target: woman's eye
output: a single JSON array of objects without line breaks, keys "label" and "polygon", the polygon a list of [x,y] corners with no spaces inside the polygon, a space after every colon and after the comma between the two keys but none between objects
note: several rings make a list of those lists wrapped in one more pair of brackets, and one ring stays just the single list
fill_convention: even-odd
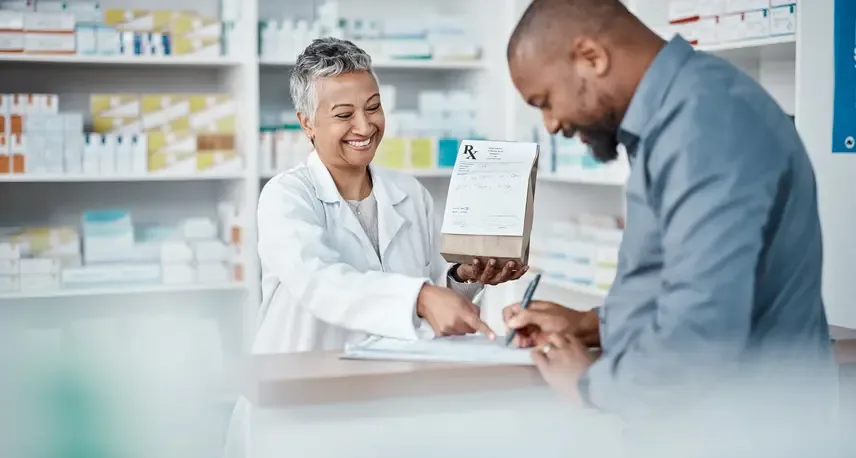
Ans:
[{"label": "woman's eye", "polygon": [[378,104],[376,104],[367,108],[368,111],[376,111],[381,108],[379,107],[382,105]]},{"label": "woman's eye", "polygon": [[349,113],[341,113],[343,114],[339,114],[335,115],[337,118],[342,119],[347,119],[351,117],[351,114]]}]

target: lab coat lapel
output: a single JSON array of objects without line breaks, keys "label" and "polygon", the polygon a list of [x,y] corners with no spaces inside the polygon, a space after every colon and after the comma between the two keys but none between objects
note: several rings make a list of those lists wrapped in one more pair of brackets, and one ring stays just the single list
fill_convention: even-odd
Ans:
[{"label": "lab coat lapel", "polygon": [[369,262],[373,264],[378,262],[377,256],[367,235],[348,204],[341,196],[329,172],[320,159],[314,150],[306,161],[314,182],[316,195],[318,199],[327,204],[338,203],[339,205],[337,219],[342,222],[345,228],[356,236],[360,243],[362,250],[367,256]]},{"label": "lab coat lapel", "polygon": [[373,187],[378,206],[379,248],[380,255],[383,262],[386,251],[407,220],[397,211],[396,206],[404,200],[407,196],[405,192],[401,189],[385,175],[384,171],[372,166],[371,171],[373,179]]}]

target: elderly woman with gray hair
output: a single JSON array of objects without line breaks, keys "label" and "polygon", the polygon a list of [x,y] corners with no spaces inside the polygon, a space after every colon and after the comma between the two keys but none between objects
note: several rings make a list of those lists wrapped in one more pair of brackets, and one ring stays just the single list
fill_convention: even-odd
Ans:
[{"label": "elderly woman with gray hair", "polygon": [[449,266],[440,255],[431,196],[415,178],[405,173],[385,169],[370,164],[384,135],[385,119],[377,77],[373,71],[370,56],[349,41],[323,37],[312,42],[298,58],[290,80],[290,89],[301,126],[315,148],[304,164],[271,178],[261,193],[258,210],[259,244],[263,281],[262,301],[253,353],[274,353],[317,350],[336,350],[369,334],[402,339],[481,332],[492,338],[494,334],[482,320],[473,299],[486,284],[493,285],[521,277],[527,266],[474,260],[471,264]]}]

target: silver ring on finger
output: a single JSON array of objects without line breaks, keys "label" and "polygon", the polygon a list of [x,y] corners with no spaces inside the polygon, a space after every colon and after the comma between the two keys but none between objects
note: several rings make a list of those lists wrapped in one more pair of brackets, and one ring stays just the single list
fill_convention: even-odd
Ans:
[{"label": "silver ring on finger", "polygon": [[546,355],[552,350],[553,346],[553,345],[549,343],[543,347],[542,352],[545,356]]}]

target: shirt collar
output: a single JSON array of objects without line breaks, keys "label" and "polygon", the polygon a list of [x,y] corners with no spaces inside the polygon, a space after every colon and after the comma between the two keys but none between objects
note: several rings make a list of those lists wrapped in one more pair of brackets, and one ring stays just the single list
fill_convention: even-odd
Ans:
[{"label": "shirt collar", "polygon": [[636,146],[646,126],[661,106],[675,78],[688,59],[692,56],[694,48],[678,34],[664,46],[645,73],[633,96],[619,128],[618,138],[619,142],[625,145],[629,156],[635,155]]}]

